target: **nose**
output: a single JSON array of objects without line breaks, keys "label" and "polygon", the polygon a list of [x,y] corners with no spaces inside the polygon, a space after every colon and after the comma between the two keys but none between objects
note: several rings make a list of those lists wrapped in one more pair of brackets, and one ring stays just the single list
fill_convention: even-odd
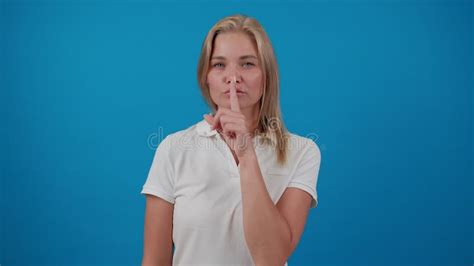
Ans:
[{"label": "nose", "polygon": [[226,84],[230,85],[235,79],[236,83],[236,84],[240,84],[242,82],[242,78],[239,72],[235,70],[233,71],[232,71],[227,75],[226,75],[225,79]]}]

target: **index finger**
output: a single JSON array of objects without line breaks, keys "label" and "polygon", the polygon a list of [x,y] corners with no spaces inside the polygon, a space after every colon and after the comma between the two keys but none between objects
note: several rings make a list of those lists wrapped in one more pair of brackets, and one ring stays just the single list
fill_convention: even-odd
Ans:
[{"label": "index finger", "polygon": [[230,100],[231,110],[234,111],[240,112],[240,106],[238,101],[238,97],[236,91],[236,79],[234,76],[234,79],[231,85],[230,92]]}]

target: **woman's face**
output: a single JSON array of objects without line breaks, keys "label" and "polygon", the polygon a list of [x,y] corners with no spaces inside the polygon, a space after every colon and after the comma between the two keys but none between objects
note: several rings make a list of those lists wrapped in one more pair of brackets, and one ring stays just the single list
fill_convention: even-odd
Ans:
[{"label": "woman's face", "polygon": [[213,102],[219,107],[230,108],[230,96],[229,92],[233,78],[235,77],[238,98],[241,110],[244,112],[253,112],[258,111],[259,105],[259,101],[263,92],[263,78],[261,67],[257,55],[257,50],[254,43],[251,41],[250,37],[243,33],[222,33],[217,35],[215,40],[213,52],[211,56],[210,67],[207,76],[207,80]]}]

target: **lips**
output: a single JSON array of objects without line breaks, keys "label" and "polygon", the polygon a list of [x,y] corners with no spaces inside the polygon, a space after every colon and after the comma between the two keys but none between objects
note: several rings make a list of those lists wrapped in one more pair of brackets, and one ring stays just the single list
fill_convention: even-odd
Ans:
[{"label": "lips", "polygon": [[[245,93],[245,92],[239,89],[236,89],[236,93],[240,93],[241,94]],[[230,90],[228,90],[223,93],[228,94],[230,93]]]}]

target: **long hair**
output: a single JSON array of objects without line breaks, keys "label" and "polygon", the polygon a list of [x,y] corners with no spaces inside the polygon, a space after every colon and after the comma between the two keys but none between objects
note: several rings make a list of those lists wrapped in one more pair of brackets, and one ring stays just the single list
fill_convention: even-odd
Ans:
[{"label": "long hair", "polygon": [[283,122],[280,109],[279,94],[279,75],[277,62],[273,48],[269,39],[264,29],[256,19],[243,15],[238,14],[223,18],[216,23],[209,31],[202,45],[200,57],[199,57],[197,74],[198,82],[201,92],[206,102],[214,112],[217,111],[217,106],[211,99],[209,87],[207,83],[207,75],[209,70],[210,60],[213,51],[214,41],[218,34],[230,32],[241,32],[247,34],[256,45],[259,59],[263,74],[263,94],[260,100],[260,105],[258,117],[257,134],[269,137],[271,135],[275,142],[274,147],[276,151],[278,164],[282,165],[286,163],[288,147],[288,132]]}]

